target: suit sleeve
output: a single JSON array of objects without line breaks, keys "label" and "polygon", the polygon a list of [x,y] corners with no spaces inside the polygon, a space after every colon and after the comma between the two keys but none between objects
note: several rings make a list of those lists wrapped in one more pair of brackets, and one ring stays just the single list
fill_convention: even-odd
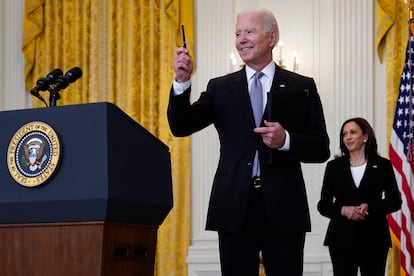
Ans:
[{"label": "suit sleeve", "polygon": [[321,215],[331,219],[335,217],[341,217],[341,209],[343,205],[335,201],[334,185],[338,176],[333,172],[334,170],[332,167],[332,161],[327,164],[323,181],[321,192],[321,196],[319,201],[317,205],[317,208]]},{"label": "suit sleeve", "polygon": [[191,104],[190,101],[191,87],[179,95],[173,95],[173,88],[171,88],[169,99],[169,103],[167,111],[167,115],[170,128],[174,136],[181,137],[187,136],[204,128],[212,123],[212,115],[210,106],[212,102],[210,98],[206,92],[201,93],[200,98],[195,103]]},{"label": "suit sleeve", "polygon": [[373,183],[379,187],[379,191],[382,195],[379,195],[368,202],[369,210],[370,215],[375,216],[384,216],[400,209],[402,202],[400,194],[394,172],[392,166],[391,162],[389,160],[383,159],[384,161],[380,168],[381,173],[376,180],[377,183]]}]

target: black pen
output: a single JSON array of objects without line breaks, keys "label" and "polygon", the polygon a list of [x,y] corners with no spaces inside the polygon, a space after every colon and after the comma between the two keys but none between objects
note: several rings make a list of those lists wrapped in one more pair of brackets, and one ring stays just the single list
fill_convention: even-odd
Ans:
[{"label": "black pen", "polygon": [[184,28],[184,24],[182,24],[181,27],[182,33],[183,47],[186,48],[186,40]]}]

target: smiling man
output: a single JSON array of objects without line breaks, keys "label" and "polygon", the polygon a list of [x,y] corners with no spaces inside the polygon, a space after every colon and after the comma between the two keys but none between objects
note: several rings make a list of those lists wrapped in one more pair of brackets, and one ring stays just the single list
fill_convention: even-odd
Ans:
[{"label": "smiling man", "polygon": [[[259,253],[262,252],[266,275],[300,276],[303,272],[303,253],[306,232],[310,231],[310,218],[307,198],[301,166],[301,162],[313,162],[318,163],[326,161],[330,157],[329,143],[322,106],[314,80],[280,68],[273,60],[272,51],[279,39],[279,32],[277,22],[273,14],[267,9],[245,11],[237,15],[235,45],[245,65],[240,71],[212,79],[208,83],[207,88],[194,103],[190,103],[191,77],[193,62],[186,48],[177,48],[174,63],[175,76],[170,93],[170,100],[167,113],[171,131],[176,136],[188,136],[214,123],[220,140],[220,157],[212,188],[207,218],[206,229],[218,232],[222,276],[250,276],[259,274]],[[290,113],[297,107],[299,93],[307,96],[301,100],[303,107],[297,110],[300,124],[295,125],[282,122],[272,112],[281,112],[268,101],[268,93],[276,98],[283,92]]]}]

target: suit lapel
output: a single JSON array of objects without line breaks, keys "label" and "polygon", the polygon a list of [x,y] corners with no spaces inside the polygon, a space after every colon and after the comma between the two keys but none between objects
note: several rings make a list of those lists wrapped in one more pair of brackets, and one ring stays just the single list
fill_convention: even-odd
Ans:
[{"label": "suit lapel", "polygon": [[376,159],[370,159],[369,161],[368,159],[367,165],[360,183],[360,187],[365,187],[363,186],[368,185],[364,183],[368,183],[370,182],[369,178],[373,175],[373,170],[377,170],[378,169],[378,165]]},{"label": "suit lapel", "polygon": [[249,93],[248,88],[248,81],[247,83],[245,68],[244,68],[239,71],[235,73],[234,77],[231,81],[233,82],[230,87],[233,99],[236,101],[233,104],[239,105],[242,111],[244,118],[242,119],[249,122],[254,128],[255,124],[253,112],[251,105]]},{"label": "suit lapel", "polygon": [[271,88],[271,92],[273,93],[277,93],[278,90],[287,88],[287,75],[285,70],[276,65],[275,68],[275,73],[272,84]]}]

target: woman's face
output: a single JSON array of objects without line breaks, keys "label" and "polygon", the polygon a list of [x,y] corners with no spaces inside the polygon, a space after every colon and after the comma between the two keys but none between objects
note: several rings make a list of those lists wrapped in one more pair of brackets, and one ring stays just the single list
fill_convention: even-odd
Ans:
[{"label": "woman's face", "polygon": [[349,152],[349,153],[354,152],[364,151],[365,143],[368,138],[367,134],[363,134],[362,130],[357,123],[356,123],[352,121],[344,125],[342,135],[343,142]]}]

